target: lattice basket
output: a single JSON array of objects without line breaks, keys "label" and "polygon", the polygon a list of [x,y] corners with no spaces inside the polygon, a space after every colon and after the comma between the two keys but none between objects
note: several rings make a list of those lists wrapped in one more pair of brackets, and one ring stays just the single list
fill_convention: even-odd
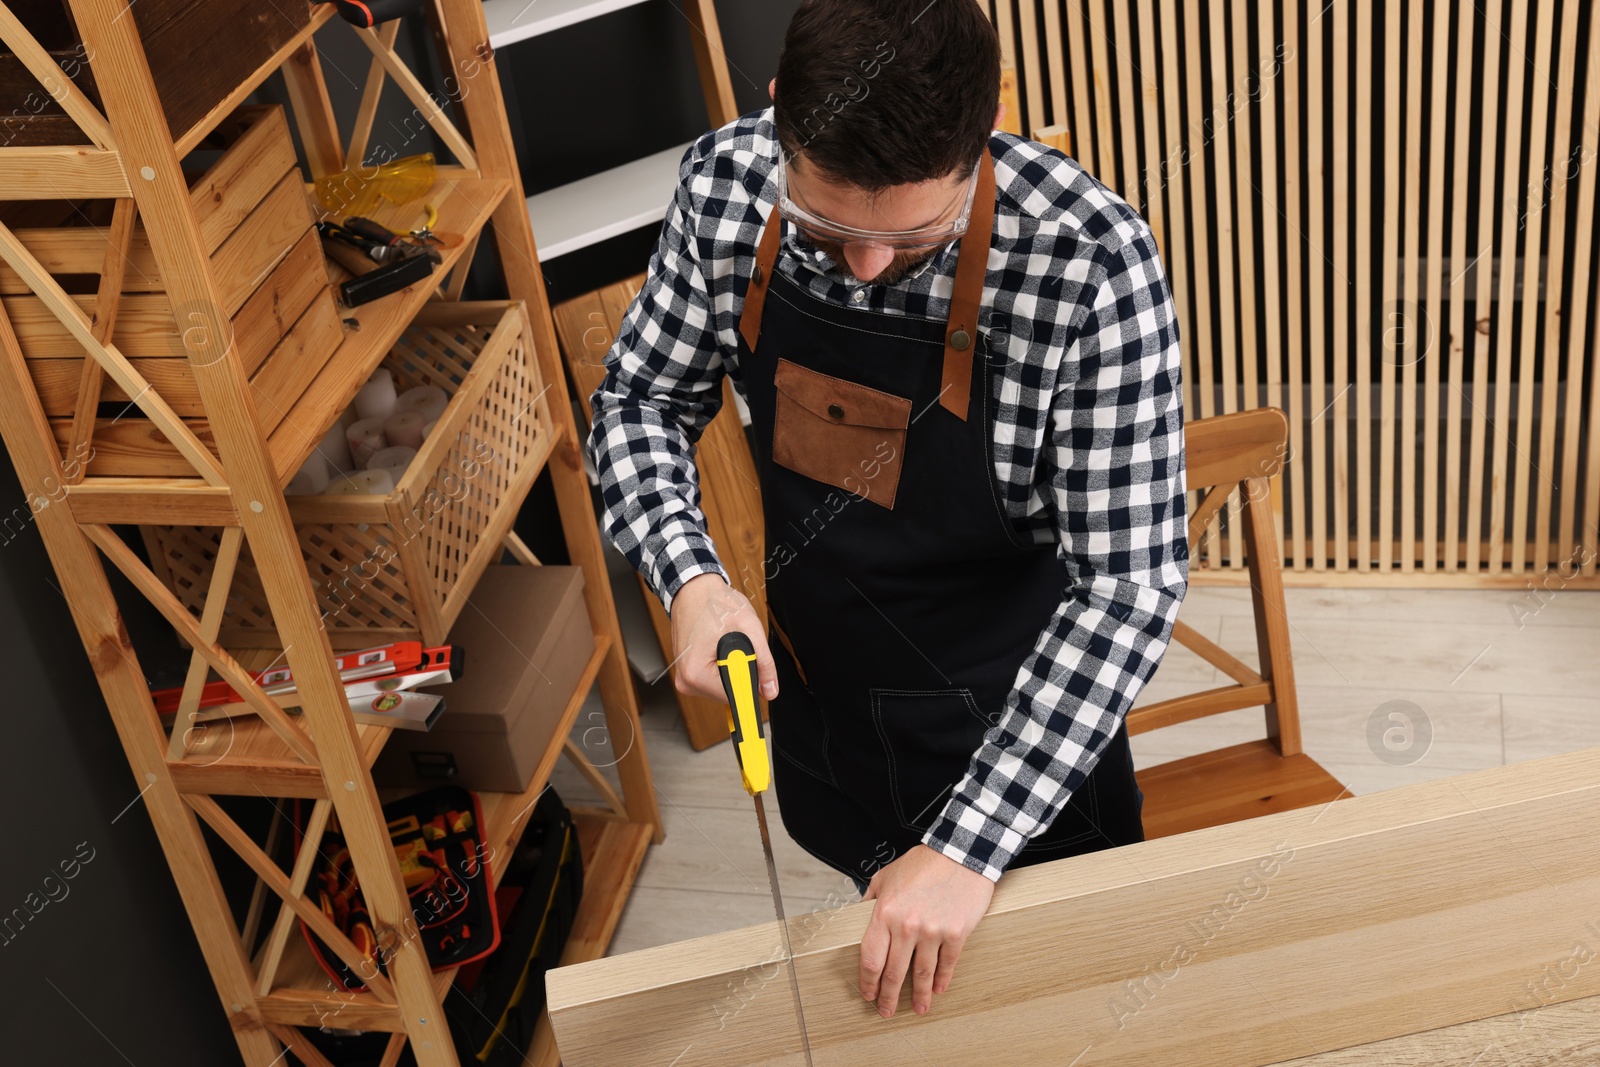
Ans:
[{"label": "lattice basket", "polygon": [[[496,559],[518,509],[553,447],[553,423],[535,358],[529,318],[523,302],[438,302],[427,304],[383,360],[400,391],[420,385],[440,386],[452,399],[391,494],[367,496],[289,496],[289,508],[333,648],[343,650],[408,639],[442,643],[485,567]],[[153,568],[197,615],[204,604],[221,535],[219,528],[145,527]],[[277,647],[281,645],[255,566],[246,547],[232,583],[220,636],[228,647]]]}]

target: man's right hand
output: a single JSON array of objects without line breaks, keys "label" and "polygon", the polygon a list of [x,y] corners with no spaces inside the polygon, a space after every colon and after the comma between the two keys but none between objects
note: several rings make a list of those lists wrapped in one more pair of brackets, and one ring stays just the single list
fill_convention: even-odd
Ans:
[{"label": "man's right hand", "polygon": [[749,637],[755,649],[762,696],[769,701],[779,694],[775,666],[766,638],[767,626],[757,615],[751,602],[716,572],[707,572],[695,576],[681,586],[673,598],[670,615],[674,650],[674,682],[678,692],[723,702],[727,701],[717,664],[717,646],[722,636],[730,631],[741,631]]}]

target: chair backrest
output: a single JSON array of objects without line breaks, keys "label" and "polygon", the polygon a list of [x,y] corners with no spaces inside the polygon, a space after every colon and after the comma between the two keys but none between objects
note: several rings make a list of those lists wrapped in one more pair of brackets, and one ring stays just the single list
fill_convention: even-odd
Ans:
[{"label": "chair backrest", "polygon": [[1266,732],[1283,756],[1299,754],[1302,748],[1276,530],[1271,503],[1271,479],[1281,471],[1287,450],[1288,421],[1281,409],[1266,407],[1190,421],[1184,430],[1187,489],[1201,492],[1200,502],[1188,520],[1187,535],[1192,547],[1236,488],[1240,490],[1240,513],[1261,671],[1254,670],[1179,620],[1174,626],[1173,638],[1232,678],[1235,683],[1133,709],[1127,716],[1129,733],[1135,734],[1237,709],[1263,705],[1266,713]]}]

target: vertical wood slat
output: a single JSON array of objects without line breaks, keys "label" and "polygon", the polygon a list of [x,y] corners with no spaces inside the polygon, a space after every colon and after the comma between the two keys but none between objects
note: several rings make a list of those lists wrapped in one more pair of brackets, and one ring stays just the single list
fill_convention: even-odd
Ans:
[{"label": "vertical wood slat", "polygon": [[1482,531],[1485,440],[1488,408],[1486,399],[1491,347],[1482,326],[1492,325],[1491,308],[1495,237],[1495,212],[1494,179],[1498,148],[1499,53],[1502,28],[1502,10],[1499,0],[1486,0],[1483,9],[1483,41],[1482,148],[1479,166],[1479,213],[1477,243],[1473,265],[1475,286],[1474,319],[1465,336],[1470,340],[1473,366],[1473,389],[1469,398],[1470,428],[1466,540],[1468,573],[1479,573],[1482,557]]},{"label": "vertical wood slat", "polygon": [[[1088,0],[1060,0],[1065,4],[1072,79],[1073,115],[1072,123],[1073,139],[1079,161],[1094,174],[1100,172],[1096,161],[1096,141],[1092,105],[1092,73],[1086,51],[1087,41],[1083,6]],[[998,0],[1002,3],[1008,3],[1012,0]]]},{"label": "vertical wood slat", "polygon": [[[1347,398],[1350,345],[1349,317],[1352,282],[1350,276],[1349,119],[1350,5],[1341,1],[1332,5],[1332,71],[1333,179],[1332,186],[1333,256],[1333,385],[1337,390],[1333,404],[1333,503],[1335,552],[1334,569],[1338,572],[1349,571],[1348,432]],[[1368,89],[1357,102],[1358,111],[1370,112],[1370,76],[1358,76],[1358,93],[1362,84]],[[1363,6],[1367,21],[1371,11]]]},{"label": "vertical wood slat", "polygon": [[[1585,578],[1596,576],[1600,529],[1600,433],[1590,424],[1587,455],[1587,489],[1579,482],[1578,461],[1580,446],[1578,427],[1584,389],[1581,379],[1595,285],[1591,274],[1596,196],[1597,154],[1600,150],[1600,31],[1590,26],[1583,111],[1581,162],[1576,210],[1574,262],[1566,352],[1568,373],[1567,433],[1563,451],[1563,486],[1558,527],[1563,560],[1578,558],[1577,568]],[[1600,396],[1600,358],[1594,359],[1589,388],[1591,407]],[[1582,511],[1581,530],[1573,529]],[[1583,508],[1579,506],[1579,491],[1584,493]]]},{"label": "vertical wood slat", "polygon": [[[1355,162],[1355,209],[1348,224],[1355,230],[1355,257],[1347,269],[1346,291],[1353,291],[1355,310],[1355,333],[1350,352],[1354,362],[1354,387],[1357,414],[1355,432],[1356,567],[1361,573],[1372,569],[1372,502],[1375,494],[1372,483],[1372,374],[1373,297],[1375,289],[1381,294],[1381,280],[1377,287],[1367,282],[1367,272],[1373,271],[1371,218],[1373,194],[1373,142],[1370,136],[1353,135]],[[1376,57],[1373,4],[1357,4],[1355,54],[1356,88],[1356,121],[1358,129],[1373,112],[1375,62],[1363,61],[1366,56]],[[1399,11],[1392,3],[1385,5],[1397,25]],[[1347,433],[1348,420],[1340,419],[1338,429]],[[1386,277],[1390,271],[1384,270],[1376,276]],[[1340,449],[1342,457],[1348,455],[1347,449]]]},{"label": "vertical wood slat", "polygon": [[1020,61],[1025,89],[1024,107],[1026,114],[1023,130],[1026,136],[1032,137],[1035,131],[1047,125],[1041,66],[1041,40],[1038,30],[1035,3],[1023,2],[1017,7],[1020,50]]},{"label": "vertical wood slat", "polygon": [[1188,239],[1190,228],[1187,222],[1184,179],[1188,169],[1178,166],[1185,137],[1177,38],[1178,14],[1173,8],[1163,8],[1160,19],[1161,28],[1164,126],[1164,145],[1159,164],[1159,183],[1168,196],[1170,226],[1167,245],[1163,250],[1179,321],[1180,347],[1184,350],[1183,391],[1184,416],[1187,423],[1195,419],[1196,392],[1193,374],[1195,339],[1198,335],[1193,297],[1194,289],[1188,256]]},{"label": "vertical wood slat", "polygon": [[[1556,116],[1552,126],[1554,138],[1550,157],[1548,211],[1551,222],[1545,286],[1542,356],[1543,391],[1537,464],[1532,464],[1540,482],[1535,523],[1533,571],[1542,573],[1550,566],[1551,518],[1561,505],[1561,493],[1555,483],[1555,445],[1557,430],[1558,383],[1563,376],[1560,340],[1562,323],[1561,299],[1567,250],[1566,229],[1573,92],[1556,92]],[[1564,4],[1556,46],[1555,84],[1570,86],[1574,83],[1577,12],[1576,4]],[[1569,393],[1576,391],[1575,373],[1566,376]]]},{"label": "vertical wood slat", "polygon": [[1328,424],[1318,425],[1327,413],[1327,349],[1330,324],[1328,313],[1328,278],[1329,250],[1326,199],[1327,186],[1325,132],[1324,46],[1331,23],[1324,10],[1308,22],[1306,51],[1307,193],[1310,224],[1306,262],[1310,265],[1309,288],[1310,410],[1312,487],[1307,509],[1312,532],[1312,568],[1319,573],[1328,570],[1327,542],[1329,525],[1326,513],[1328,497]]},{"label": "vertical wood slat", "polygon": [[[1070,125],[1079,162],[1143,213],[1162,248],[1184,343],[1186,419],[1270,403],[1290,412],[1291,436],[1277,503],[1283,558],[1294,571],[1335,571],[1346,582],[1391,575],[1460,580],[1534,574],[1559,563],[1586,538],[1600,541],[1600,457],[1580,376],[1590,351],[1595,172],[1580,165],[1571,126],[1580,100],[1584,119],[1600,108],[1600,93],[1573,87],[1576,75],[1596,79],[1593,35],[1575,5],[1411,0],[1397,6],[1216,1],[1203,7],[1138,0],[1053,0],[1029,6],[1010,11],[1030,119]],[[1199,567],[1240,568],[1236,501],[1218,515],[1193,560]]]},{"label": "vertical wood slat", "polygon": [[[1461,446],[1464,399],[1463,384],[1465,355],[1476,334],[1476,326],[1466,321],[1468,291],[1465,283],[1471,272],[1474,250],[1467,242],[1473,203],[1468,194],[1472,175],[1477,170],[1470,157],[1473,91],[1472,80],[1464,75],[1472,69],[1477,11],[1475,0],[1457,0],[1457,71],[1454,172],[1449,295],[1451,307],[1449,333],[1441,340],[1441,350],[1448,353],[1445,474],[1444,481],[1444,571],[1454,574],[1460,562],[1459,537],[1461,518]],[[1492,131],[1484,135],[1492,141]]]},{"label": "vertical wood slat", "polygon": [[[1284,206],[1279,189],[1276,112],[1281,99],[1284,73],[1278,58],[1277,40],[1271,3],[1258,5],[1258,28],[1254,67],[1259,86],[1260,134],[1262,169],[1259,197],[1261,203],[1262,265],[1262,289],[1265,332],[1262,343],[1266,356],[1266,404],[1287,409],[1293,422],[1295,405],[1283,397],[1282,372],[1284,362],[1276,355],[1283,350],[1282,318],[1283,304],[1279,263],[1281,252],[1279,218]],[[1270,482],[1275,533],[1279,561],[1285,560],[1285,524],[1283,520],[1283,478]]]},{"label": "vertical wood slat", "polygon": [[1302,229],[1299,163],[1303,156],[1299,115],[1300,83],[1304,67],[1299,40],[1299,5],[1293,2],[1283,5],[1282,66],[1281,80],[1284,123],[1283,187],[1286,225],[1283,251],[1286,264],[1286,297],[1287,337],[1284,350],[1288,361],[1288,408],[1290,428],[1286,472],[1280,481],[1290,499],[1289,516],[1284,536],[1294,571],[1307,571],[1305,530],[1307,517],[1304,455],[1306,423],[1312,413],[1303,400],[1304,373],[1303,369],[1305,316],[1302,300]]},{"label": "vertical wood slat", "polygon": [[[1402,3],[1385,4],[1384,125],[1385,160],[1391,161],[1384,178],[1383,256],[1378,268],[1382,273],[1381,304],[1374,320],[1361,323],[1366,336],[1377,336],[1380,413],[1376,429],[1379,437],[1378,520],[1378,569],[1387,572],[1393,564],[1395,520],[1395,467],[1396,405],[1400,366],[1410,355],[1404,332],[1411,311],[1417,253],[1411,235],[1415,227],[1415,193],[1421,177],[1421,160],[1410,103],[1418,79],[1414,66],[1401,78],[1401,57],[1421,35],[1413,23],[1409,37],[1402,36]],[[1358,419],[1358,438],[1369,442],[1371,423]],[[1370,495],[1363,490],[1359,497],[1370,508]],[[1358,523],[1363,533],[1370,528],[1370,521]],[[1403,170],[1394,167],[1392,162],[1403,160]],[[1402,198],[1407,206],[1407,215],[1401,215]],[[1401,123],[1403,101],[1406,121]]]},{"label": "vertical wood slat", "polygon": [[[1422,497],[1422,570],[1432,574],[1438,567],[1440,403],[1439,374],[1436,364],[1448,358],[1450,339],[1443,330],[1443,270],[1452,278],[1455,270],[1444,262],[1444,235],[1447,221],[1444,214],[1445,174],[1455,166],[1445,159],[1451,100],[1448,94],[1451,65],[1447,58],[1450,35],[1450,3],[1435,2],[1430,103],[1429,185],[1426,217],[1428,225],[1426,303],[1418,319],[1420,359],[1426,378],[1424,390]],[[1413,567],[1409,552],[1402,557],[1408,571]],[[1420,19],[1420,3],[1415,18]]]},{"label": "vertical wood slat", "polygon": [[1109,21],[1106,0],[1087,0],[1090,6],[1086,29],[1089,36],[1092,82],[1094,89],[1096,133],[1096,177],[1110,188],[1119,189],[1123,183],[1117,171],[1117,160],[1110,64],[1107,36]]},{"label": "vertical wood slat", "polygon": [[[1518,154],[1507,153],[1504,160],[1506,171],[1500,187],[1508,194],[1500,216],[1499,281],[1498,301],[1492,313],[1496,340],[1493,356],[1496,386],[1494,402],[1489,525],[1489,573],[1503,574],[1509,441],[1506,429],[1509,423],[1511,395],[1511,352],[1514,336],[1518,254],[1517,241],[1523,207],[1521,199],[1513,190],[1519,190]],[[1526,86],[1526,9],[1523,4],[1510,4],[1509,48],[1505,97],[1507,101],[1521,101]],[[1505,144],[1520,148],[1522,141],[1522,107],[1508,107]],[[1532,250],[1537,246],[1530,232],[1527,249]]]},{"label": "vertical wood slat", "polygon": [[[1401,404],[1399,504],[1400,544],[1400,570],[1415,570],[1416,517],[1418,367],[1425,354],[1421,346],[1420,322],[1422,305],[1419,286],[1423,260],[1421,243],[1423,218],[1421,174],[1424,155],[1423,121],[1424,9],[1423,0],[1411,0],[1407,7],[1406,160],[1414,179],[1406,182],[1403,239],[1405,253],[1401,312],[1404,332],[1396,366]],[[1381,534],[1382,570],[1389,571],[1394,563],[1392,525],[1385,524]],[[1427,216],[1429,233],[1437,231],[1440,221],[1436,212]],[[1428,269],[1437,272],[1437,256],[1428,257]],[[1427,366],[1432,381],[1432,363]],[[1385,503],[1393,499],[1386,493]],[[1393,469],[1387,462],[1385,472]]]},{"label": "vertical wood slat", "polygon": [[[1534,103],[1529,132],[1530,155],[1525,182],[1523,213],[1518,225],[1526,234],[1526,247],[1521,259],[1522,297],[1520,302],[1521,328],[1515,455],[1507,460],[1515,463],[1511,524],[1506,534],[1513,572],[1522,572],[1526,563],[1528,506],[1534,479],[1544,479],[1541,471],[1533,464],[1531,442],[1534,378],[1538,350],[1537,337],[1540,321],[1537,303],[1541,286],[1543,253],[1542,224],[1548,202],[1544,193],[1544,172],[1549,108],[1548,75],[1542,65],[1549,62],[1554,4],[1536,4],[1537,22],[1534,49],[1530,57],[1513,56],[1512,63],[1523,67]],[[1554,390],[1554,382],[1546,381],[1547,390]]]}]

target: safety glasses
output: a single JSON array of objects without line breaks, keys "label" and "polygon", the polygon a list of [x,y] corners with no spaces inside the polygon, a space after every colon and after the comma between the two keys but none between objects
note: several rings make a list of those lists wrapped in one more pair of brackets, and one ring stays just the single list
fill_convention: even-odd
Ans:
[{"label": "safety glasses", "polygon": [[920,251],[939,247],[963,235],[968,226],[980,171],[976,166],[964,194],[959,214],[953,220],[937,222],[914,230],[898,231],[882,231],[861,229],[838,223],[808,211],[795,202],[788,193],[787,172],[790,159],[780,147],[776,176],[778,212],[810,237],[839,245],[868,245],[886,247],[901,251]]}]

